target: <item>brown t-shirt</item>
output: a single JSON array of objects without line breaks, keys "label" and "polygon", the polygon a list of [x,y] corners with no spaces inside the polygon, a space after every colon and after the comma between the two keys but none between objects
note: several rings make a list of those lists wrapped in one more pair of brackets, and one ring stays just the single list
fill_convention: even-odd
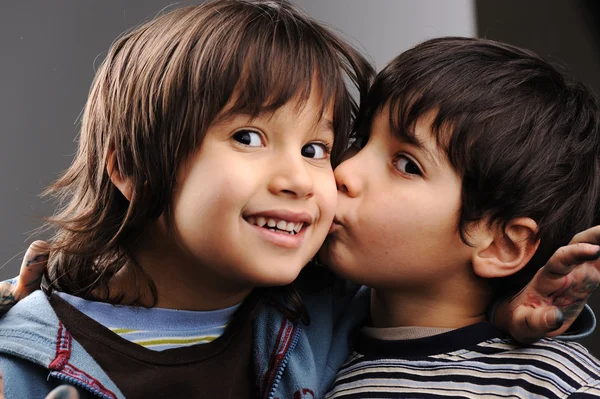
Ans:
[{"label": "brown t-shirt", "polygon": [[252,341],[252,314],[257,305],[258,300],[253,294],[240,306],[223,335],[210,343],[159,351],[153,351],[131,342],[127,341],[79,311],[54,293],[50,298],[50,303],[67,330],[95,360],[127,398],[248,398],[257,397],[256,388],[251,361]]}]

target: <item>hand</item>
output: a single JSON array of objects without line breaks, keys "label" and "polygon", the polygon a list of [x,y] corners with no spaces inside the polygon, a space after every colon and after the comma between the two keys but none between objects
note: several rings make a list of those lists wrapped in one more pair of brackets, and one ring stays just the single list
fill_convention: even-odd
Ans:
[{"label": "hand", "polygon": [[509,333],[512,337],[521,342],[526,343],[533,342],[545,336],[556,336],[565,332],[581,312],[589,296],[598,286],[600,282],[600,226],[595,226],[576,235],[568,245],[560,248],[555,252],[544,267],[540,269],[528,285],[515,296],[507,299],[498,306],[495,317],[494,323]]},{"label": "hand", "polygon": [[0,282],[0,314],[4,313],[13,306],[16,302],[30,294],[32,292],[40,288],[42,277],[46,269],[49,251],[47,242],[42,241],[35,241],[29,247],[24,257],[20,270],[19,277],[8,281]]}]

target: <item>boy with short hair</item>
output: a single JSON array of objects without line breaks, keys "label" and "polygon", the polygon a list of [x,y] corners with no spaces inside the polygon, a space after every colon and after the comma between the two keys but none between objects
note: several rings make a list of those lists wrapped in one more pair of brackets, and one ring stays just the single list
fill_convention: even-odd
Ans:
[{"label": "boy with short hair", "polygon": [[[426,41],[396,58],[376,77],[359,122],[358,153],[335,169],[339,195],[335,223],[320,256],[338,274],[371,287],[371,323],[358,334],[352,355],[338,373],[328,398],[381,397],[519,397],[573,398],[600,397],[600,363],[578,344],[544,339],[528,347],[521,347],[486,322],[485,312],[493,300],[523,286],[559,247],[566,245],[575,233],[598,223],[600,188],[600,114],[596,100],[590,91],[531,52],[488,40],[465,38],[443,38]],[[598,247],[591,244],[587,250],[598,253]]]}]

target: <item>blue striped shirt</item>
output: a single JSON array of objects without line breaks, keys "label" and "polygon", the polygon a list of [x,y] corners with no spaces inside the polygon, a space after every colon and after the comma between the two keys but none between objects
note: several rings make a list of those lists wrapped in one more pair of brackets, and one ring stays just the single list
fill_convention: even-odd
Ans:
[{"label": "blue striped shirt", "polygon": [[335,382],[326,398],[540,398],[600,398],[600,362],[588,353],[587,349],[576,343],[544,339],[530,346],[522,346],[503,336],[488,323],[480,323],[471,326],[424,338],[398,341],[386,341],[360,334],[357,339],[355,350],[338,373]]}]

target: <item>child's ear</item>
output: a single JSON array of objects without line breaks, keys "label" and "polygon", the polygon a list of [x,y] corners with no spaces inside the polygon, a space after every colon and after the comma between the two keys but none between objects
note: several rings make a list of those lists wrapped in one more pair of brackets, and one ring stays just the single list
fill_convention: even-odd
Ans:
[{"label": "child's ear", "polygon": [[122,174],[119,168],[114,151],[110,151],[107,161],[107,172],[113,185],[119,190],[128,201],[131,201],[132,193],[132,187],[130,179]]},{"label": "child's ear", "polygon": [[509,276],[517,272],[527,265],[539,246],[539,241],[536,237],[538,229],[537,223],[531,218],[522,217],[511,220],[506,226],[504,230],[500,228],[488,229],[480,233],[486,236],[481,238],[473,253],[472,263],[475,274],[483,278],[497,278]]}]

